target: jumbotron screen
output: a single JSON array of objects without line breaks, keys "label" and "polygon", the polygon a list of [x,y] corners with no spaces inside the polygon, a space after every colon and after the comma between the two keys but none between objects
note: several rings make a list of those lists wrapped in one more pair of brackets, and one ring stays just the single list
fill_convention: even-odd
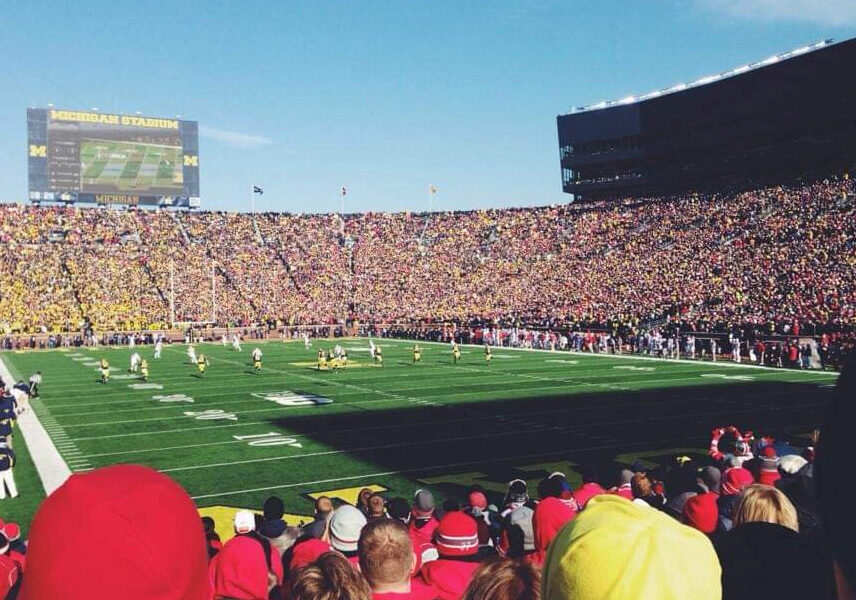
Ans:
[{"label": "jumbotron screen", "polygon": [[86,111],[28,108],[28,148],[29,196],[31,201],[93,202],[103,204],[199,206],[198,124],[194,121]]}]

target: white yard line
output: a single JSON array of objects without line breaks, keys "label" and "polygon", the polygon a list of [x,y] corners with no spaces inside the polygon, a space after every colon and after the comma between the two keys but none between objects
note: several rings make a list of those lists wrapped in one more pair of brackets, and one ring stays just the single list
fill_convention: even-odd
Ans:
[{"label": "white yard line", "polygon": [[[71,471],[37,416],[32,407],[18,417],[18,423],[30,454],[37,471],[46,495],[49,495],[66,481],[71,474]],[[0,356],[0,375],[6,381],[15,381],[5,361],[4,357]]]}]

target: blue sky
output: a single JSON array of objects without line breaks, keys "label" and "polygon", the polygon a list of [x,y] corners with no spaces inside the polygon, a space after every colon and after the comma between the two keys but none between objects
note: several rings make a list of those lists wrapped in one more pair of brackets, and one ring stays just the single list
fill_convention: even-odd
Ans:
[{"label": "blue sky", "polygon": [[0,201],[14,201],[26,198],[26,107],[53,104],[58,107],[184,117],[201,123],[200,160],[203,206],[211,209],[248,210],[251,184],[265,188],[256,209],[320,213],[338,209],[338,189],[348,186],[346,211],[424,210],[428,184],[436,185],[435,209],[552,204],[568,200],[561,192],[555,117],[571,107],[648,91],[716,72],[828,37],[843,39],[856,35],[856,3],[851,0],[442,0],[225,2],[111,2],[4,2],[0,6],[0,157]]}]

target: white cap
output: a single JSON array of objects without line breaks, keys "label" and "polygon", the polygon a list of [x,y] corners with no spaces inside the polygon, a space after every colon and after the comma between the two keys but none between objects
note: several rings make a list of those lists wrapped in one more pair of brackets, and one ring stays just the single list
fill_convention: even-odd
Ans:
[{"label": "white cap", "polygon": [[252,512],[243,510],[236,513],[234,521],[234,529],[237,534],[245,534],[255,530],[255,517]]}]

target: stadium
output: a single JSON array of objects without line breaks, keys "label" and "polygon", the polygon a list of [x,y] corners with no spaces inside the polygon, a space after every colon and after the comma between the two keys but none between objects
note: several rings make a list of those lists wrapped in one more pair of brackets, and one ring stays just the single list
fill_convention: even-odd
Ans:
[{"label": "stadium", "polygon": [[563,203],[542,206],[417,212],[233,212],[205,210],[199,122],[182,119],[51,107],[26,109],[28,202],[0,204],[0,427],[0,597],[432,600],[646,598],[854,598],[853,523],[846,491],[856,380],[856,87],[848,74],[856,63],[856,40],[824,41],[660,91],[572,109],[556,118]]}]

